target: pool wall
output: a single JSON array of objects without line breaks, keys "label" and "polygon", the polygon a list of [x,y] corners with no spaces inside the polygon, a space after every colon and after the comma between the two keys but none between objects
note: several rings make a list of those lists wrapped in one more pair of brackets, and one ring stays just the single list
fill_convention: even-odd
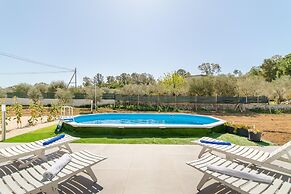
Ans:
[{"label": "pool wall", "polygon": [[93,136],[96,135],[121,135],[119,136],[133,135],[140,136],[138,135],[147,136],[162,136],[166,137],[171,136],[201,136],[209,134],[212,132],[224,132],[225,127],[223,126],[225,125],[221,125],[211,128],[123,128],[101,127],[83,127],[79,126],[75,127],[73,126],[69,123],[63,123],[62,128],[63,130],[73,132],[71,133],[78,132],[79,135],[83,132],[85,134],[89,134]]}]

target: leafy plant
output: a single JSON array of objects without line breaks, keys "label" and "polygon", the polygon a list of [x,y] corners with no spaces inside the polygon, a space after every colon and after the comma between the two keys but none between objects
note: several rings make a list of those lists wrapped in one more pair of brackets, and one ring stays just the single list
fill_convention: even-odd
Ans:
[{"label": "leafy plant", "polygon": [[16,120],[18,128],[19,127],[21,127],[22,123],[21,119],[23,114],[22,115],[23,110],[23,106],[19,103],[16,101],[16,97],[15,100],[15,102],[13,106],[12,107],[13,111],[15,112],[15,116],[17,116],[13,119]]},{"label": "leafy plant", "polygon": [[40,118],[41,124],[43,122],[44,108],[43,104],[40,102],[35,105],[37,105],[37,109],[38,117]]},{"label": "leafy plant", "polygon": [[30,113],[30,118],[28,120],[29,125],[33,126],[34,125],[37,123],[38,119],[38,107],[37,107],[38,105],[34,103],[32,103],[29,105]]},{"label": "leafy plant", "polygon": [[57,118],[60,113],[60,109],[59,105],[55,104],[52,104],[50,108],[49,107],[49,112],[48,116],[47,121],[50,122],[57,119]]}]

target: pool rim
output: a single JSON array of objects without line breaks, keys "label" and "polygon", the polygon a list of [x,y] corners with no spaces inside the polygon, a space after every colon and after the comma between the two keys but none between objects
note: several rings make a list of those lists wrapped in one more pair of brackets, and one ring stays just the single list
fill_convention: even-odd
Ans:
[{"label": "pool rim", "polygon": [[77,115],[73,117],[73,120],[74,120],[75,117],[82,116],[98,115],[113,114],[173,114],[181,114],[185,115],[198,116],[209,117],[214,119],[218,121],[208,124],[204,124],[200,125],[194,124],[92,124],[78,123],[74,121],[68,121],[64,121],[65,123],[74,127],[88,127],[93,128],[91,127],[100,128],[213,128],[224,124],[227,121],[212,116],[206,115],[195,114],[185,113],[156,113],[158,112],[150,113],[140,113],[136,112],[124,113],[112,113],[108,112],[110,113],[95,113],[83,115]]}]

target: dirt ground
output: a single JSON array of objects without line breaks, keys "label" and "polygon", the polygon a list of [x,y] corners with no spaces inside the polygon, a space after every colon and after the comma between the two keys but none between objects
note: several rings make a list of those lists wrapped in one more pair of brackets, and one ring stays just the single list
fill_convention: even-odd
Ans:
[{"label": "dirt ground", "polygon": [[251,126],[255,125],[255,128],[260,130],[263,131],[263,139],[270,141],[277,144],[283,144],[289,141],[291,141],[291,114],[260,114],[238,115],[225,115],[217,114],[215,116],[224,120],[238,124],[243,124]]},{"label": "dirt ground", "polygon": [[[236,124],[243,124],[251,126],[255,126],[256,129],[263,131],[263,139],[270,141],[273,143],[281,145],[291,140],[291,114],[268,114],[246,113],[196,113],[199,114],[205,114],[217,117],[227,121],[228,122],[232,122]],[[99,113],[106,112],[131,112],[133,111],[119,110],[113,110],[109,108],[99,108],[97,112]],[[81,109],[77,108],[73,110],[75,115],[80,114],[86,114],[90,113],[90,109],[86,108]],[[24,115],[29,115],[29,110],[24,111]],[[194,113],[189,111],[186,113]]]}]

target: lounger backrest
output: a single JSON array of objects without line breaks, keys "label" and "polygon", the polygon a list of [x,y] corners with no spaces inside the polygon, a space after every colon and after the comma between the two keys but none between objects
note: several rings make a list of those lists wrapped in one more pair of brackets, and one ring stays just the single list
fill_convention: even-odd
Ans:
[{"label": "lounger backrest", "polygon": [[291,150],[291,141],[289,141],[289,142],[278,148],[272,152],[271,153],[269,157],[264,161],[268,162],[271,162],[279,158],[283,155],[290,150]]}]

